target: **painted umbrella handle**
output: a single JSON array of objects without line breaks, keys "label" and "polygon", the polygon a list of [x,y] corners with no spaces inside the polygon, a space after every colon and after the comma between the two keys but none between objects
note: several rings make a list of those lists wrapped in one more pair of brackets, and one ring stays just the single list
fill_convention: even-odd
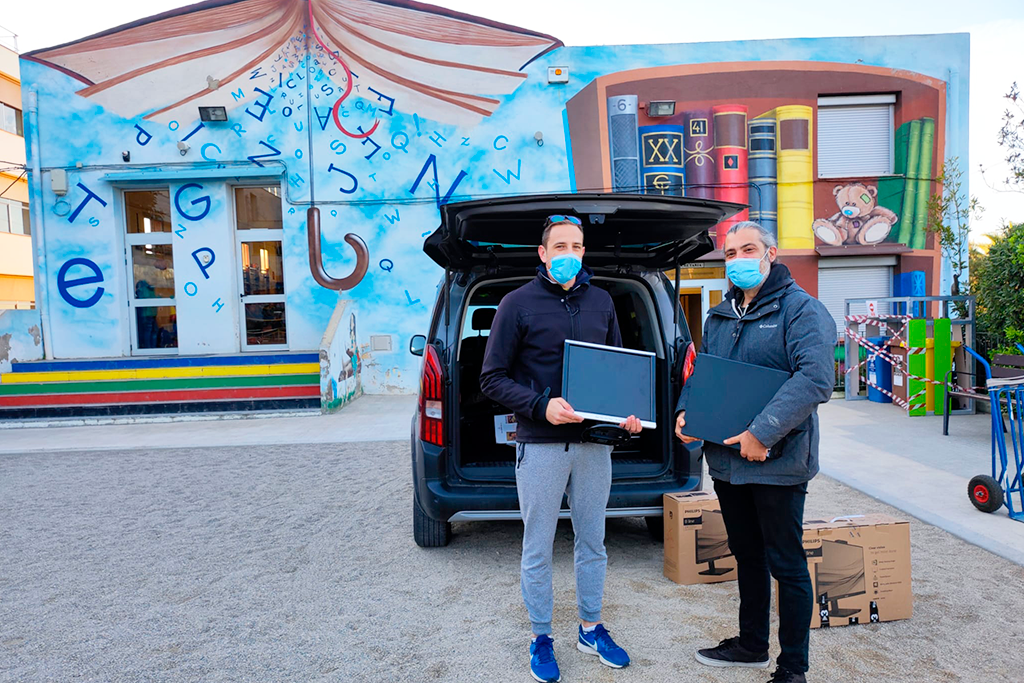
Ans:
[{"label": "painted umbrella handle", "polygon": [[343,278],[337,279],[328,275],[323,265],[321,242],[321,232],[319,207],[310,207],[307,211],[307,227],[310,270],[316,282],[325,288],[337,291],[350,290],[360,283],[367,272],[370,260],[369,250],[363,239],[354,233],[345,234],[344,240],[356,251],[356,266],[351,274]]}]

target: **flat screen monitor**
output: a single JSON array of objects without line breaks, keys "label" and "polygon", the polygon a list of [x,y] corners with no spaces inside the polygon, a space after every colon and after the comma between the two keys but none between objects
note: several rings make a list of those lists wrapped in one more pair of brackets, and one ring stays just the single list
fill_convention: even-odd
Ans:
[{"label": "flat screen monitor", "polygon": [[839,609],[837,600],[866,593],[864,554],[862,547],[839,541],[822,540],[822,559],[816,566],[815,572],[816,592],[819,604],[831,603],[830,615],[840,617],[853,615],[860,611],[856,609],[850,610]]},{"label": "flat screen monitor", "polygon": [[570,340],[566,340],[564,349],[562,395],[576,413],[587,419],[620,423],[632,414],[639,418],[644,428],[656,428],[655,353]]},{"label": "flat screen monitor", "polygon": [[716,568],[713,562],[730,556],[731,552],[728,546],[728,537],[722,513],[718,510],[704,510],[701,516],[701,528],[695,531],[695,559],[697,564],[709,563],[709,569],[698,573],[705,575],[720,575],[730,572],[732,568]]}]

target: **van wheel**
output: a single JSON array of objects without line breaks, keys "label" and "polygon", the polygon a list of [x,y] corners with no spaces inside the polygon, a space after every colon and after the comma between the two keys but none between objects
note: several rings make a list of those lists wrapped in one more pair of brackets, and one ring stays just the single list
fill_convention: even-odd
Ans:
[{"label": "van wheel", "polygon": [[424,548],[441,547],[447,546],[451,539],[452,532],[450,523],[435,520],[429,517],[422,509],[415,494],[413,504],[414,539],[417,545]]},{"label": "van wheel", "polygon": [[664,542],[664,517],[660,516],[647,516],[645,520],[648,531],[652,538],[653,539],[659,542]]}]

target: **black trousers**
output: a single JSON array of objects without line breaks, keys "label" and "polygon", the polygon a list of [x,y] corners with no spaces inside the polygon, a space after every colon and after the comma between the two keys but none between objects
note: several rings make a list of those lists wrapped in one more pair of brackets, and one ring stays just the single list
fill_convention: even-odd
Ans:
[{"label": "black trousers", "polygon": [[736,559],[740,600],[739,623],[741,645],[754,652],[767,652],[769,648],[769,623],[771,604],[771,576],[779,582],[779,638],[781,651],[776,664],[794,672],[803,673],[808,670],[809,635],[813,604],[813,592],[803,545],[802,523],[807,484],[784,486],[755,484],[735,485],[714,479],[714,487],[720,502],[723,517],[728,534],[729,548]]}]

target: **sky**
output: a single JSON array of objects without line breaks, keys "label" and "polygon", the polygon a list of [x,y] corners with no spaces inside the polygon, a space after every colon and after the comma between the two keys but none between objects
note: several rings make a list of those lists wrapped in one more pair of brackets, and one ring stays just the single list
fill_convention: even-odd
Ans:
[{"label": "sky", "polygon": [[[646,0],[628,6],[623,0],[517,0],[505,3],[488,0],[441,0],[438,5],[557,36],[567,45],[645,44],[811,37],[860,36],[967,32],[971,33],[970,190],[986,210],[972,228],[978,232],[993,232],[1007,220],[1024,221],[1024,193],[1000,191],[1000,181],[1007,175],[1007,165],[996,138],[1007,103],[1003,96],[1015,80],[1024,87],[1024,64],[1020,47],[1024,33],[1024,2],[1014,0],[859,0],[855,5],[789,0],[730,0],[726,2],[696,2],[684,0]],[[92,0],[46,0],[34,2],[7,2],[0,12],[0,42],[10,45],[11,39],[2,37],[4,33],[17,33],[17,50],[24,52],[77,39],[135,19],[190,4],[179,0]],[[623,13],[623,6],[644,7],[640,14]],[[979,169],[987,169],[984,179]]]}]

